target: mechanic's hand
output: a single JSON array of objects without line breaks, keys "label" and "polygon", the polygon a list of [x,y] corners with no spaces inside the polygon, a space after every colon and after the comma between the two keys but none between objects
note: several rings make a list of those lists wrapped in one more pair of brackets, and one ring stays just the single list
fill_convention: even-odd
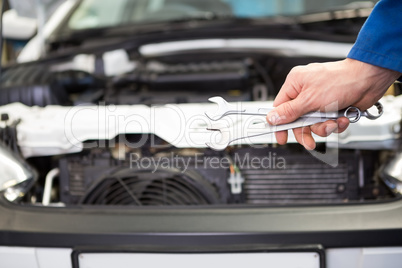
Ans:
[{"label": "mechanic's hand", "polygon": [[[309,112],[316,111],[328,112],[335,111],[346,108],[349,106],[355,106],[362,110],[368,109],[381,98],[392,83],[401,75],[400,73],[348,58],[342,61],[323,63],[315,63],[304,66],[298,66],[292,69],[288,75],[274,102],[275,109],[267,115],[267,121],[272,125],[278,125],[291,122],[303,115]],[[307,149],[311,150],[315,148],[315,142],[312,136],[311,132],[324,137],[334,132],[339,133],[343,132],[349,125],[349,121],[345,116],[336,120],[330,120],[307,127],[299,128],[293,130],[296,140]],[[287,141],[287,131],[281,131],[276,133],[276,139],[279,144],[285,144]]]}]

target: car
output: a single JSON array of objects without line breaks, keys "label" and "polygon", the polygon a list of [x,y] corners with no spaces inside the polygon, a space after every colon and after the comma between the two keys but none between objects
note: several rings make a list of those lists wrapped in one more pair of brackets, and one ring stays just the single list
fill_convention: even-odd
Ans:
[{"label": "car", "polygon": [[[260,266],[279,267],[399,267],[402,259],[401,136],[402,107],[400,85],[396,82],[370,113],[381,117],[375,120],[364,118],[365,112],[352,107],[351,125],[344,133],[317,138],[317,149],[307,152],[290,133],[288,145],[278,145],[263,115],[243,113],[249,109],[265,114],[293,66],[344,59],[360,29],[373,7],[373,3],[344,1],[183,0],[147,1],[68,0],[60,5],[43,29],[24,48],[16,63],[2,68],[0,95],[0,191],[0,256],[3,267],[131,267],[135,265],[150,267]],[[213,116],[225,99],[231,112],[218,119]],[[222,144],[223,137],[230,137],[231,144]]]}]

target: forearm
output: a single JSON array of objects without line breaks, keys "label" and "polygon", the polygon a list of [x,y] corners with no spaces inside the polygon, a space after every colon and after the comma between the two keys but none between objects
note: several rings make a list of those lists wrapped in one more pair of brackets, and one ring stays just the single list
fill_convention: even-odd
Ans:
[{"label": "forearm", "polygon": [[349,58],[396,71],[400,73],[402,72],[402,23],[400,17],[402,13],[402,1],[398,0],[381,0],[375,7],[372,13],[363,26],[352,49],[348,55]]}]

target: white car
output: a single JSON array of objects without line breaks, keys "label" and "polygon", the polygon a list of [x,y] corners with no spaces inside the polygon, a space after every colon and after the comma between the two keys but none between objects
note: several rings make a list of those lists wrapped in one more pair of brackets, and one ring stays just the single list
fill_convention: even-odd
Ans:
[{"label": "white car", "polygon": [[[2,70],[0,94],[0,205],[0,267],[131,267],[135,266],[164,267],[295,267],[399,267],[402,262],[402,223],[400,130],[402,106],[399,84],[395,84],[381,101],[383,108],[380,119],[372,120],[363,117],[341,134],[317,139],[318,145],[316,151],[308,152],[290,135],[288,145],[278,145],[273,134],[257,135],[264,132],[265,116],[241,113],[246,110],[266,109],[270,107],[288,72],[297,65],[345,58],[362,24],[371,11],[372,5],[342,1],[185,0],[79,1],[67,0],[55,12],[37,37],[31,40],[21,54],[17,63]],[[217,110],[217,104],[207,100],[217,95],[228,101],[233,112],[216,121],[210,118]],[[223,136],[234,140],[229,145],[220,143]],[[228,132],[212,131],[217,125]]]}]

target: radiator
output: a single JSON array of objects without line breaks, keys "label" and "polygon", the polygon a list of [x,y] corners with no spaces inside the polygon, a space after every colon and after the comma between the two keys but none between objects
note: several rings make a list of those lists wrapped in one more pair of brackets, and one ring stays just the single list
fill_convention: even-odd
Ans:
[{"label": "radiator", "polygon": [[289,154],[289,152],[271,151],[254,149],[241,151],[236,159],[242,159],[248,154],[249,159],[268,157],[284,158],[284,166],[276,165],[272,165],[268,168],[264,167],[257,169],[253,166],[249,164],[236,163],[241,167],[241,174],[245,180],[243,187],[246,202],[250,204],[284,204],[345,202],[358,199],[359,188],[358,171],[358,156],[352,153],[344,153],[339,156],[339,163],[336,168],[324,163],[307,153]]}]

